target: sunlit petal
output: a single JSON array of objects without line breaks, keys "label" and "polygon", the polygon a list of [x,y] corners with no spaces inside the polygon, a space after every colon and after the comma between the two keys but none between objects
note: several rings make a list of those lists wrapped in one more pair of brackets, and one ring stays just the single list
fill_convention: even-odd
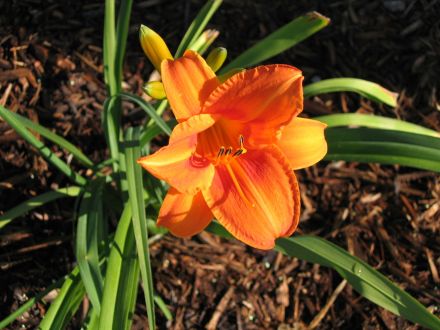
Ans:
[{"label": "sunlit petal", "polygon": [[233,160],[227,165],[223,164],[216,167],[216,172],[210,188],[202,192],[208,205],[219,222],[238,239],[254,247],[262,249],[270,249],[274,247],[276,238],[289,235],[294,231],[299,221],[300,205],[300,199],[297,180],[287,161],[278,148],[273,146],[259,150],[253,150]]},{"label": "sunlit petal", "polygon": [[201,189],[205,189],[210,186],[214,173],[213,165],[205,159],[194,155],[196,149],[198,133],[213,125],[215,122],[211,115],[200,115],[192,117],[188,120],[176,126],[170,138],[170,142],[168,146],[162,148],[153,154],[139,159],[138,163],[156,177],[167,182],[182,193],[195,194]]},{"label": "sunlit petal", "polygon": [[290,164],[293,169],[301,169],[313,165],[322,159],[327,154],[327,143],[325,139],[324,131],[327,125],[316,120],[301,118],[294,118],[282,131],[281,137],[277,143],[280,148],[286,156]]},{"label": "sunlit petal", "polygon": [[203,196],[200,192],[194,195],[183,194],[178,192],[176,189],[170,188],[164,200],[159,213],[157,224],[167,228],[175,235],[181,237],[188,237],[196,234],[202,231],[209,224],[213,217],[212,213],[204,200]]},{"label": "sunlit petal", "polygon": [[286,124],[303,109],[302,76],[301,71],[292,66],[284,65],[267,65],[244,71],[234,75],[214,90],[204,106],[202,112],[221,115],[225,119],[243,124],[243,134],[247,136],[248,142],[255,145],[260,144],[269,144],[274,142],[276,131],[282,126]]},{"label": "sunlit petal", "polygon": [[219,82],[215,74],[202,57],[193,51],[186,51],[183,57],[175,60],[167,60],[162,62],[162,79],[167,96],[174,114],[178,121],[183,121],[192,116],[200,113],[202,106],[210,94],[219,84]]}]

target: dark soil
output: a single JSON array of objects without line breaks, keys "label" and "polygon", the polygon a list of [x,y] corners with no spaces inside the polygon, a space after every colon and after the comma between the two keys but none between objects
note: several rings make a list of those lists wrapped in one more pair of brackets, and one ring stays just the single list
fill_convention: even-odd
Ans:
[{"label": "dark soil", "polygon": [[[303,70],[306,84],[321,78],[347,76],[368,79],[400,93],[399,106],[394,110],[351,94],[327,95],[307,101],[303,116],[343,112],[372,113],[407,120],[440,131],[439,79],[440,73],[440,3],[436,1],[409,0],[339,1],[226,1],[208,26],[222,31],[215,45],[227,47],[231,58],[294,17],[315,9],[333,20],[326,29],[269,62],[293,64]],[[152,254],[156,289],[170,307],[174,315],[172,323],[159,314],[160,328],[185,329],[217,328],[222,329],[300,329],[304,328],[341,329],[413,329],[417,327],[363,299],[347,285],[343,288],[342,280],[336,272],[273,252],[263,252],[204,233],[188,241],[168,236],[153,245]],[[339,162],[322,162],[317,166],[297,172],[301,185],[303,208],[299,234],[318,235],[336,243],[367,262],[404,288],[436,314],[440,315],[440,243],[440,178],[438,174],[403,167]],[[0,104],[50,128],[78,146],[96,162],[108,156],[100,124],[102,105],[106,97],[102,74],[102,39],[103,1],[12,0],[0,2]],[[0,232],[0,318],[5,317],[25,301],[71,270],[74,264],[73,249],[73,201],[51,203],[10,224]],[[69,181],[50,166],[4,122],[0,119],[0,210],[5,211],[18,203],[48,190],[68,185]],[[160,32],[174,50],[203,1],[135,1],[124,72],[124,88],[140,95],[142,83],[153,69],[138,46],[137,31],[141,22]],[[40,303],[11,325],[10,329],[35,328],[49,306]],[[146,328],[145,308],[139,298],[133,329]],[[126,123],[142,121],[142,112],[133,105],[125,104]],[[53,146],[58,155],[70,160],[64,151]],[[330,309],[320,318],[317,314],[328,304]],[[81,317],[80,312],[71,328],[77,328]],[[75,169],[86,175],[86,171],[74,162]]]}]

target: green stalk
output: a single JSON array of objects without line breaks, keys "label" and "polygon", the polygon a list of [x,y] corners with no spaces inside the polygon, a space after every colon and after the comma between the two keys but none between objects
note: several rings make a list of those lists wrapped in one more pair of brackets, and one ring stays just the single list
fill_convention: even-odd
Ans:
[{"label": "green stalk", "polygon": [[116,96],[120,93],[122,89],[121,85],[122,81],[123,63],[128,33],[129,24],[132,5],[132,0],[124,0],[121,4],[118,16],[118,23],[115,27],[115,0],[105,0],[105,6],[104,29],[104,77],[110,98],[116,98],[111,102],[106,102],[104,109],[103,124],[106,137],[112,159],[118,160],[112,164],[113,170],[116,174],[119,171],[119,143],[121,139],[120,131],[121,109],[121,101]]}]

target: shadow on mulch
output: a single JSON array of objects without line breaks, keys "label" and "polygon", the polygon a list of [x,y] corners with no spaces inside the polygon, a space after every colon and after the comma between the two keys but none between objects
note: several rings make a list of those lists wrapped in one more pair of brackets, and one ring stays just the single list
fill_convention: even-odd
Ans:
[{"label": "shadow on mulch", "polygon": [[[436,1],[332,1],[328,2],[280,1],[269,4],[261,1],[226,1],[208,26],[221,30],[221,35],[215,45],[227,47],[231,58],[294,17],[314,9],[333,19],[331,25],[308,40],[269,62],[294,64],[304,72],[306,84],[322,78],[348,76],[369,79],[400,93],[399,106],[395,109],[379,105],[352,94],[326,95],[306,101],[304,116],[343,112],[371,113],[408,120],[440,131],[438,87],[440,72],[440,4]],[[372,328],[387,329],[418,328],[363,299],[348,286],[337,288],[342,280],[334,271],[271,252],[264,252],[249,248],[236,241],[224,241],[205,233],[190,240],[182,240],[169,236],[153,245],[152,251],[156,289],[173,311],[174,321],[168,322],[159,314],[160,328],[184,329],[209,327],[223,329],[299,329],[309,326],[324,329],[349,329]],[[319,235],[336,243],[367,262],[407,290],[438,315],[440,300],[438,268],[440,264],[439,234],[440,204],[440,177],[433,173],[395,166],[338,162],[322,162],[317,166],[297,172],[301,187],[303,210],[299,233]],[[100,125],[100,118],[106,94],[102,76],[102,1],[52,1],[17,0],[0,3],[0,103],[54,130],[78,146],[96,162],[108,156]],[[26,300],[69,271],[74,263],[72,240],[73,235],[72,202],[61,201],[50,204],[7,226],[0,234],[0,318],[5,317]],[[0,210],[4,211],[31,196],[69,184],[66,178],[55,171],[4,123],[0,120]],[[142,83],[153,69],[143,55],[137,41],[137,30],[141,22],[158,30],[173,50],[203,1],[135,1],[127,53],[124,88],[140,95]],[[47,305],[38,304],[12,325],[11,329],[34,328],[47,310]],[[144,120],[142,111],[131,104],[123,104],[126,123],[140,123]],[[133,328],[146,328],[145,309],[140,298]],[[336,291],[337,297],[323,318],[315,318]],[[53,145],[54,152],[70,162],[69,155]],[[78,328],[81,311],[70,328]],[[85,175],[85,170],[73,162],[76,169]]]}]

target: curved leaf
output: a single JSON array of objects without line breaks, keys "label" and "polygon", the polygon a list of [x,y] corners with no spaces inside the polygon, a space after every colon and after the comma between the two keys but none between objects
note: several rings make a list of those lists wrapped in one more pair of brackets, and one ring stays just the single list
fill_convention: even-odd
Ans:
[{"label": "curved leaf", "polygon": [[130,329],[132,321],[132,316],[135,305],[137,294],[139,278],[139,264],[136,255],[136,246],[131,218],[132,212],[129,202],[125,207],[120,219],[110,251],[105,277],[99,324],[99,329],[105,330],[110,329]]},{"label": "curved leaf", "polygon": [[[401,316],[411,321],[432,329],[436,329],[440,328],[440,319],[435,316],[414,298],[366,263],[334,244],[324,239],[313,236],[297,236],[288,238],[281,238],[277,240],[275,250],[287,255],[335,269],[343,277],[352,285],[354,289],[367,299],[397,315]],[[212,222],[207,230],[222,237],[229,238],[233,237],[220,225],[216,222]]]},{"label": "curved leaf", "polygon": [[396,164],[434,171],[440,172],[440,138],[417,134],[388,130],[380,129],[358,128],[354,129],[346,128],[330,128],[325,131],[326,138],[328,143],[328,153],[325,158],[327,160],[340,160],[366,162],[376,162],[384,164]]},{"label": "curved leaf", "polygon": [[341,114],[334,114],[316,117],[312,118],[325,123],[330,127],[347,126],[358,126],[391,130],[412,133],[426,135],[434,137],[440,137],[440,133],[422,126],[404,121],[380,116],[354,113],[345,113]]},{"label": "curved leaf", "polygon": [[398,94],[390,91],[375,83],[357,78],[333,78],[315,82],[304,87],[304,97],[308,97],[320,94],[335,92],[354,92],[379,103],[384,103],[390,106],[395,107],[397,104],[397,98]]},{"label": "curved leaf", "polygon": [[177,58],[183,55],[184,51],[190,47],[199,37],[203,31],[209,21],[221,4],[223,0],[208,0],[199,12],[193,21],[182,39],[176,52],[175,57]]},{"label": "curved leaf", "polygon": [[12,112],[0,105],[0,115],[19,135],[36,149],[38,153],[42,155],[46,160],[56,167],[63,173],[67,176],[74,182],[82,186],[86,184],[87,180],[82,176],[74,171],[62,160],[58,157],[42,142],[35,137],[16,117]]},{"label": "curved leaf", "polygon": [[16,118],[22,125],[31,130],[36,132],[52,142],[58,145],[64,149],[72,154],[80,163],[89,168],[93,168],[94,164],[81,150],[71,143],[62,137],[54,133],[48,129],[32,121],[27,118],[16,113],[10,112],[10,114]]},{"label": "curved leaf", "polygon": [[82,188],[77,186],[69,186],[71,187],[60,188],[56,190],[44,193],[19,204],[6,212],[0,216],[0,229],[4,227],[14,219],[25,214],[30,211],[45,204],[58,199],[66,197],[76,197],[82,192]]},{"label": "curved leaf", "polygon": [[80,269],[80,274],[88,296],[93,306],[95,312],[99,314],[101,307],[101,300],[103,284],[104,281],[99,260],[100,252],[106,244],[102,244],[107,237],[106,229],[106,225],[103,212],[103,191],[105,182],[105,178],[98,178],[90,183],[82,197],[79,207],[76,241],[75,249],[77,262]]},{"label": "curved leaf", "polygon": [[330,20],[317,12],[312,12],[305,15],[298,17],[272,33],[251,47],[233,60],[220,71],[221,74],[235,68],[244,68],[252,66],[272,57],[292,47],[320,30],[329,24]]},{"label": "curved leaf", "polygon": [[144,295],[147,309],[149,328],[154,330],[156,326],[154,304],[154,290],[152,274],[149,251],[148,238],[147,221],[145,213],[145,207],[143,195],[143,184],[141,168],[135,161],[141,156],[139,142],[139,128],[130,128],[127,129],[124,145],[124,149],[126,164],[126,173],[128,188],[128,203],[130,203],[133,211],[132,218],[133,228],[137,249],[137,253],[142,279],[144,291]]},{"label": "curved leaf", "polygon": [[79,306],[84,296],[85,292],[84,286],[82,282],[78,267],[76,267],[67,277],[57,297],[51,305],[39,326],[39,329],[43,330],[60,329],[64,329],[75,313]]}]

